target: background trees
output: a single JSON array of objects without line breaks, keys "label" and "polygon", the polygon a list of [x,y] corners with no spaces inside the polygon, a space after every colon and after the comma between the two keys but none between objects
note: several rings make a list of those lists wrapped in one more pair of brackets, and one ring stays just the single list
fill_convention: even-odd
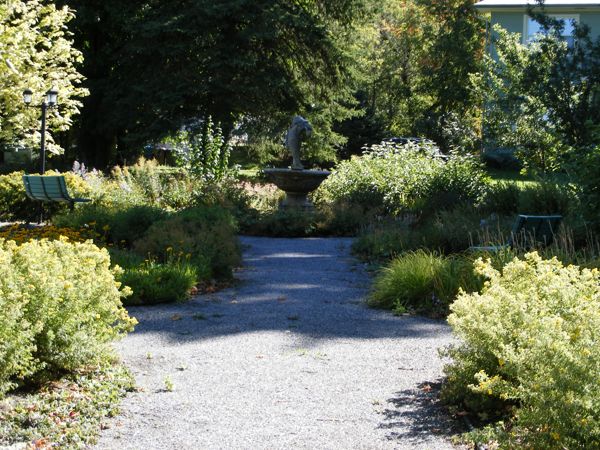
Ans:
[{"label": "background trees", "polygon": [[[73,14],[66,8],[58,8],[52,3],[39,0],[1,0],[0,5],[0,144],[3,148],[27,145],[36,149],[39,144],[39,108],[27,108],[23,102],[22,91],[29,87],[34,93],[34,105],[41,104],[43,95],[53,86],[57,88],[60,94],[58,108],[52,110],[48,118],[48,127],[52,130],[65,130],[71,125],[73,116],[78,112],[81,105],[80,98],[86,94],[86,90],[81,87],[82,76],[77,70],[76,66],[81,60],[81,53],[73,47],[67,25],[73,18]],[[48,139],[48,149],[56,153],[61,152],[60,148],[49,134]]]},{"label": "background trees", "polygon": [[[434,139],[444,150],[449,150],[461,136],[472,135],[480,120],[480,104],[468,81],[470,73],[480,72],[484,46],[485,29],[483,21],[472,7],[473,0],[456,0],[440,2],[418,0],[390,1],[373,3],[372,21],[363,28],[364,47],[355,53],[355,60],[360,62],[360,74],[356,94],[365,115],[358,119],[360,130],[370,129],[372,135],[363,132],[362,137],[370,138],[367,142],[374,142],[383,136],[419,136]],[[350,152],[357,152],[365,141],[350,148]]]},{"label": "background trees", "polygon": [[307,110],[314,104],[330,105],[343,89],[347,73],[347,58],[339,42],[361,10],[359,0],[335,1],[331,0],[299,1],[236,0],[121,1],[65,0],[77,13],[75,27],[78,47],[82,49],[86,61],[82,70],[88,79],[91,94],[82,112],[79,140],[85,156],[97,164],[132,155],[144,144],[176,130],[187,121],[211,115],[228,134],[240,119],[266,120]]},{"label": "background trees", "polygon": [[[62,14],[57,23],[66,23],[73,34],[75,51],[68,43],[69,34],[63,29],[53,30],[26,20],[31,35],[50,42],[61,37],[65,42],[48,47],[48,51],[63,52],[71,72],[59,76],[41,64],[36,67],[45,80],[63,80],[73,87],[85,76],[84,86],[90,91],[72,129],[59,135],[68,152],[67,159],[78,158],[97,168],[137,158],[148,143],[156,142],[178,131],[182,126],[212,117],[228,139],[234,131],[271,154],[282,148],[281,139],[293,114],[303,114],[314,124],[315,136],[307,145],[307,159],[321,163],[361,151],[361,147],[391,135],[431,137],[446,150],[478,128],[480,110],[467,81],[468,74],[479,71],[484,39],[483,24],[471,7],[474,0],[435,2],[420,0],[307,0],[174,0],[58,0],[59,8],[47,0],[27,1],[28,9]],[[61,119],[53,119],[57,128],[65,130],[80,105],[63,101],[84,93],[56,83],[61,93]],[[39,61],[55,61],[57,68],[65,66],[59,57],[35,52]],[[10,80],[12,103],[22,110],[18,87]],[[3,125],[10,136],[30,133]],[[4,74],[17,76],[5,67]],[[15,123],[23,122],[11,112]],[[73,67],[80,62],[79,73]]]}]

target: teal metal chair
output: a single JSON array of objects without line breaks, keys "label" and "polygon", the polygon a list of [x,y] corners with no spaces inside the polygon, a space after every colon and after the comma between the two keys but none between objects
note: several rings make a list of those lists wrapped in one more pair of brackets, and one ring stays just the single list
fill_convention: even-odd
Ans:
[{"label": "teal metal chair", "polygon": [[67,188],[64,176],[52,176],[30,175],[24,175],[23,179],[26,195],[33,200],[53,202],[67,202],[73,210],[75,203],[85,203],[91,201],[90,199],[71,197]]}]

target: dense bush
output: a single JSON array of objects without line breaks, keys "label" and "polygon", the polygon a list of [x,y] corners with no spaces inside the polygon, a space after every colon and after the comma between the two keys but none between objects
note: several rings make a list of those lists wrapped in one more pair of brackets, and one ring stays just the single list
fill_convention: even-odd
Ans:
[{"label": "dense bush", "polygon": [[317,209],[304,211],[293,209],[281,210],[276,208],[264,210],[247,210],[240,218],[240,230],[243,234],[264,236],[283,237],[324,236],[355,236],[360,228],[367,225],[373,218],[372,211],[365,211],[363,207],[341,203],[337,203],[332,205],[320,205]]},{"label": "dense bush", "polygon": [[110,351],[108,342],[131,330],[135,322],[122,307],[121,298],[129,294],[129,288],[121,288],[114,278],[117,271],[110,269],[110,261],[108,253],[89,242],[83,243],[70,243],[63,239],[54,241],[32,241],[18,246],[12,241],[0,240],[0,356],[0,395],[28,377],[38,376],[42,373],[70,370],[103,360]]},{"label": "dense bush", "polygon": [[424,250],[418,250],[414,252],[408,252],[393,260],[387,267],[383,268],[375,280],[369,299],[370,306],[394,309],[399,312],[410,310],[431,314],[446,314],[449,306],[456,296],[460,288],[469,291],[478,290],[481,286],[481,280],[473,272],[472,260],[467,257],[455,256],[448,257]]},{"label": "dense bush", "polygon": [[[423,220],[416,222],[408,220],[384,221],[364,229],[353,244],[353,252],[361,258],[367,260],[385,260],[404,252],[419,249],[428,249],[437,251],[447,254],[455,252],[461,252],[478,243],[481,227],[482,215],[477,209],[466,207],[462,207],[451,210],[442,210]],[[504,229],[508,235],[514,218],[497,217],[486,221],[489,227]]]},{"label": "dense bush", "polygon": [[58,215],[53,220],[54,224],[61,227],[86,228],[93,230],[99,235],[103,237],[105,241],[123,246],[129,246],[143,235],[152,224],[165,218],[168,214],[161,209],[153,206],[139,205],[101,206],[91,205],[79,207],[75,211]]},{"label": "dense bush", "polygon": [[481,199],[485,191],[486,179],[484,173],[478,163],[473,158],[454,156],[447,162],[427,154],[426,150],[410,145],[382,145],[373,147],[362,155],[340,163],[329,177],[324,181],[316,195],[318,201],[331,203],[344,202],[369,208],[379,208],[383,212],[396,215],[409,212],[417,213],[450,208],[462,203],[474,204]]},{"label": "dense bush", "polygon": [[443,395],[447,401],[489,416],[509,412],[512,419],[510,425],[499,424],[491,429],[492,437],[499,441],[502,448],[600,448],[600,392],[597,388],[600,369],[600,275],[598,271],[563,265],[555,259],[545,261],[534,252],[509,263],[499,272],[483,261],[477,263],[477,271],[489,279],[481,293],[461,294],[451,307],[452,313],[447,320],[463,343],[447,351],[454,361],[445,369],[449,379]]},{"label": "dense bush", "polygon": [[519,184],[512,182],[499,182],[489,187],[484,200],[484,209],[489,212],[506,215],[515,214],[527,214],[534,215],[557,214],[566,216],[578,210],[579,204],[578,196],[571,185],[543,180],[535,183]]},{"label": "dense bush", "polygon": [[144,262],[137,266],[125,268],[119,279],[123,284],[131,288],[133,294],[124,300],[125,305],[151,304],[176,301],[182,301],[188,298],[199,279],[197,267],[185,262],[169,262],[160,264],[153,262]]},{"label": "dense bush", "polygon": [[194,264],[197,268],[200,279],[204,279],[212,277],[231,277],[232,269],[240,263],[240,252],[236,235],[236,226],[233,216],[226,210],[216,206],[211,207],[196,207],[176,213],[163,220],[154,223],[143,236],[134,242],[133,248],[138,254],[151,259],[155,258],[159,262],[165,262],[174,257],[181,257],[188,258],[190,263]]}]

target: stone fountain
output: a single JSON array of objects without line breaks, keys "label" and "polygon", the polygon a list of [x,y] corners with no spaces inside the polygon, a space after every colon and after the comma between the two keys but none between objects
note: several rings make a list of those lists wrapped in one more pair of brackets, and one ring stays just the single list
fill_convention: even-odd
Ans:
[{"label": "stone fountain", "polygon": [[320,185],[330,173],[329,171],[311,170],[305,170],[300,159],[300,149],[302,141],[312,135],[312,128],[308,121],[299,115],[294,118],[286,136],[286,146],[291,153],[293,160],[291,168],[280,168],[264,169],[263,172],[269,181],[273,183],[280,189],[286,193],[286,197],[280,204],[280,209],[289,209],[293,208],[297,209],[310,210],[314,207],[308,198],[308,194],[317,189]]}]

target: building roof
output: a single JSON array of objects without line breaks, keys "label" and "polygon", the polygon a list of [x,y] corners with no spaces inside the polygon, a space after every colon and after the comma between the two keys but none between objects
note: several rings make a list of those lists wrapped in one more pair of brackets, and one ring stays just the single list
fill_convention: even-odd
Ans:
[{"label": "building roof", "polygon": [[[538,3],[534,0],[482,0],[473,5],[479,10],[483,12],[502,10],[522,10],[529,6],[538,6]],[[544,4],[545,8],[554,9],[584,10],[589,9],[600,9],[600,1],[584,0],[572,0],[568,1],[562,0],[545,0]]]}]

